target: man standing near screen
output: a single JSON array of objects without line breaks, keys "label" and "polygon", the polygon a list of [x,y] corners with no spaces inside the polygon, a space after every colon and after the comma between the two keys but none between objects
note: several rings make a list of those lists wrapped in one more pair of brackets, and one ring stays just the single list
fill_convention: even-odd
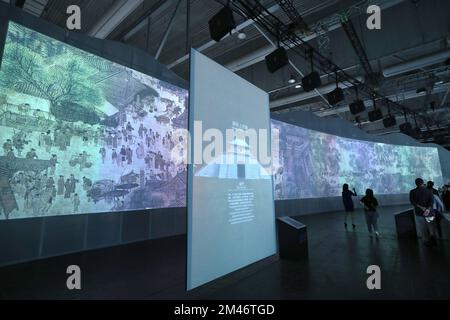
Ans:
[{"label": "man standing near screen", "polygon": [[431,210],[433,205],[433,195],[431,191],[425,187],[423,179],[418,178],[415,180],[416,188],[410,191],[410,202],[414,207],[416,216],[418,217],[417,221],[422,231],[422,234],[424,238],[424,244],[427,246],[433,246],[437,245],[436,238],[435,221],[431,218],[432,214]]}]

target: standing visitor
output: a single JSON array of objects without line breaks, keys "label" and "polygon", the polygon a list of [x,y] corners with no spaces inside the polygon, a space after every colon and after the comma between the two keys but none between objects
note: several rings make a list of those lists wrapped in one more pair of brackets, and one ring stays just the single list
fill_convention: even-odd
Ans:
[{"label": "standing visitor", "polygon": [[444,185],[442,193],[442,198],[444,206],[446,211],[450,211],[450,194],[449,185]]},{"label": "standing visitor", "polygon": [[372,229],[374,232],[376,237],[380,236],[379,235],[378,228],[378,211],[377,213],[378,202],[376,198],[374,196],[373,190],[371,189],[366,189],[366,193],[365,195],[360,201],[361,204],[364,205],[365,215],[367,226],[370,236],[372,236]]},{"label": "standing visitor", "polygon": [[353,229],[357,228],[356,227],[354,223],[354,206],[353,202],[352,197],[357,196],[355,189],[353,187],[353,191],[349,191],[349,185],[344,183],[342,193],[342,198],[345,211],[345,220],[344,224],[346,229],[347,227],[347,217],[350,213]]},{"label": "standing visitor", "polygon": [[434,220],[432,216],[432,209],[434,201],[433,193],[425,187],[423,179],[419,178],[415,179],[416,188],[410,191],[410,203],[414,206],[415,214],[416,215],[418,224],[422,232],[422,235],[424,239],[424,246],[434,246],[437,244],[436,239],[436,232]]}]

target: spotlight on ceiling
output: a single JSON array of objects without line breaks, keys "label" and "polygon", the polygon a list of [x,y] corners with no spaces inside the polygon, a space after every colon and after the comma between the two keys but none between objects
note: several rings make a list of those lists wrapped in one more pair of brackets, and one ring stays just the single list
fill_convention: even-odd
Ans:
[{"label": "spotlight on ceiling", "polygon": [[292,75],[291,75],[290,79],[288,81],[289,84],[294,84],[296,81],[295,77]]},{"label": "spotlight on ceiling", "polygon": [[294,88],[299,89],[303,87],[299,84],[298,84],[294,86],[296,87]]},{"label": "spotlight on ceiling", "polygon": [[242,32],[239,32],[237,36],[239,38],[237,39],[244,40],[245,40],[247,36],[246,33]]},{"label": "spotlight on ceiling", "polygon": [[441,80],[439,81],[438,81],[434,84],[437,85],[441,85],[445,82]]}]

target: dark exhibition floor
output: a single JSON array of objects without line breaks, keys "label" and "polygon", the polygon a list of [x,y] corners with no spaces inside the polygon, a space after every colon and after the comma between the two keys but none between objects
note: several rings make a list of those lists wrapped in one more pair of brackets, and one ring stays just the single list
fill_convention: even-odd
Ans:
[{"label": "dark exhibition floor", "polygon": [[[395,234],[393,213],[402,210],[405,206],[381,208],[379,222],[381,235],[379,240],[369,237],[362,212],[357,211],[356,230],[344,230],[342,213],[328,213],[302,216],[297,218],[308,226],[309,256],[300,262],[279,260],[275,255],[188,293],[184,292],[185,282],[185,236],[180,236],[69,255],[0,268],[0,299],[198,299],[424,299],[450,299],[450,244],[448,240],[441,240],[438,247],[428,248],[423,246],[420,240],[398,240]],[[80,265],[82,272],[82,290],[66,290],[66,267],[71,264]],[[368,290],[366,286],[366,267],[372,264],[381,266],[381,290]]]}]

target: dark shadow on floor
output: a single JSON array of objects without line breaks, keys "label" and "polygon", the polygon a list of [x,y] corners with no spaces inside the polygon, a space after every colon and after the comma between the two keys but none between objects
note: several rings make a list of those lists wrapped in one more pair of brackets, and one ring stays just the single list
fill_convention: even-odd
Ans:
[{"label": "dark shadow on floor", "polygon": [[[185,282],[186,236],[180,236],[73,254],[0,268],[0,298],[5,299],[445,299],[450,299],[450,241],[441,241],[440,246],[435,248],[425,248],[419,240],[400,240],[396,238],[393,213],[403,210],[405,206],[381,208],[379,222],[381,234],[379,239],[370,238],[366,229],[364,215],[360,210],[356,212],[356,229],[345,230],[343,223],[343,213],[339,212],[308,215],[295,218],[308,226],[309,256],[301,261],[285,261],[273,256],[190,292],[185,293]],[[69,291],[66,287],[66,267],[72,264],[80,265],[82,272],[82,290]],[[373,264],[380,265],[382,290],[371,291],[366,288],[366,267]]]}]

